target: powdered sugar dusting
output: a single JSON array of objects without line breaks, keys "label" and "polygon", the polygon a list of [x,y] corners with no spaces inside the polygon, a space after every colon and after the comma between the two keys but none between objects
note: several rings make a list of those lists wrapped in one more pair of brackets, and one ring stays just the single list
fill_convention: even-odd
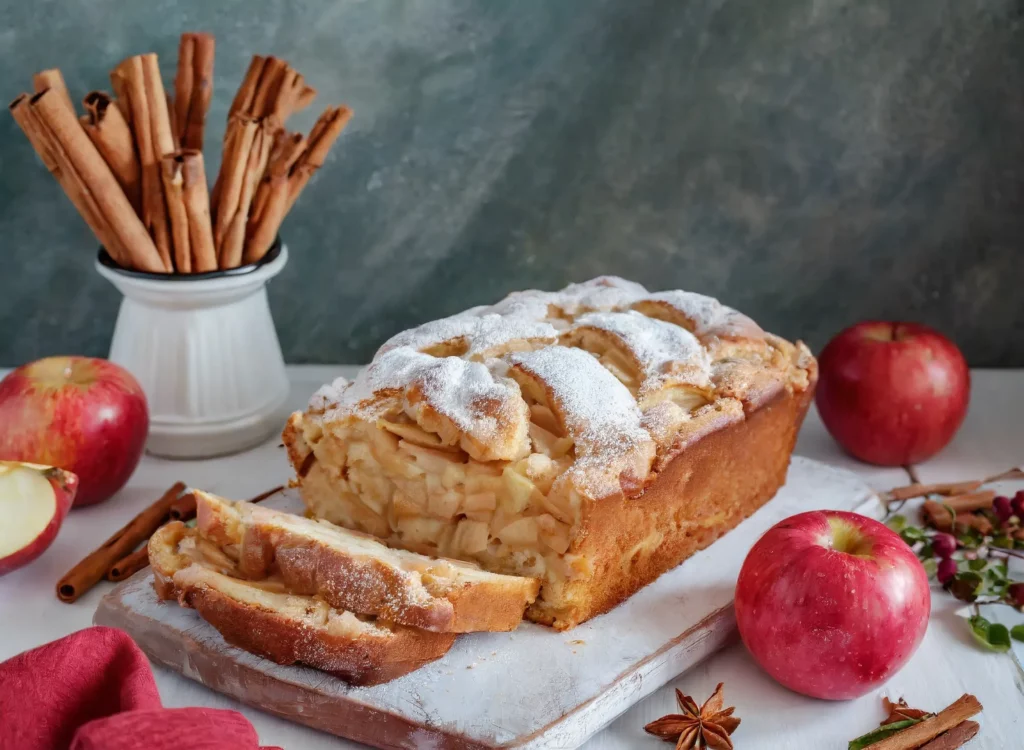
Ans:
[{"label": "powdered sugar dusting", "polygon": [[547,292],[532,290],[512,293],[487,311],[500,314],[526,317],[536,320],[548,317],[552,308],[567,315],[573,315],[589,311],[607,311],[627,308],[636,300],[648,294],[647,290],[639,284],[613,276],[603,276],[584,282],[570,285],[558,292]]},{"label": "powdered sugar dusting", "polygon": [[631,393],[591,355],[582,350],[560,346],[553,346],[541,350],[511,355],[512,364],[542,380],[551,391],[564,420],[567,431],[577,444],[577,455],[584,453],[590,454],[611,450],[616,452],[651,441],[650,436],[640,425],[642,414]]},{"label": "powdered sugar dusting", "polygon": [[704,388],[710,384],[711,364],[709,355],[694,335],[685,329],[667,322],[650,318],[633,310],[621,313],[588,313],[576,319],[576,326],[588,326],[612,333],[625,344],[641,364],[646,388],[656,387],[667,375],[674,374],[685,376],[685,381]]},{"label": "powdered sugar dusting", "polygon": [[471,357],[489,352],[515,341],[553,342],[558,333],[550,323],[525,316],[513,316],[490,313],[477,314],[477,310],[430,322],[413,329],[398,334],[383,345],[379,352],[385,352],[403,346],[421,350],[444,343],[462,341],[465,345],[465,356]]},{"label": "powdered sugar dusting", "polygon": [[[514,419],[517,412],[512,410],[510,404],[520,402],[519,389],[511,381],[495,379],[485,365],[453,357],[437,358],[408,347],[401,347],[381,353],[375,360],[342,395],[340,407],[358,409],[369,402],[382,391],[401,391],[412,385],[418,386],[431,406],[450,420],[461,430],[483,438],[496,431],[498,421]],[[483,404],[497,410],[497,414],[484,412]]]},{"label": "powdered sugar dusting", "polygon": [[650,294],[635,302],[651,301],[667,303],[692,322],[694,328],[693,332],[698,336],[713,335],[729,335],[764,336],[763,332],[757,324],[748,317],[731,308],[721,304],[717,299],[696,293],[677,290]]}]

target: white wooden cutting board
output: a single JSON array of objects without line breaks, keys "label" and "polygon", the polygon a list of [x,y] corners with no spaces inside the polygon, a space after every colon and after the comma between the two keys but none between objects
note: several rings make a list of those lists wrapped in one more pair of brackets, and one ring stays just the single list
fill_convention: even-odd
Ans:
[{"label": "white wooden cutting board", "polygon": [[[528,622],[512,633],[462,635],[445,657],[389,684],[355,689],[334,677],[312,669],[280,666],[226,644],[218,633],[192,610],[157,601],[148,569],[123,583],[101,601],[93,622],[126,629],[153,661],[264,711],[379,748],[453,749],[486,748],[572,749],[579,746],[625,710],[736,637],[731,603],[735,581],[745,554],[762,533],[779,520],[805,510],[832,508],[876,512],[878,505],[875,495],[856,475],[806,459],[794,457],[786,483],[774,499],[730,533],[604,615],[563,634]],[[298,499],[286,493],[267,504],[292,510]]]}]

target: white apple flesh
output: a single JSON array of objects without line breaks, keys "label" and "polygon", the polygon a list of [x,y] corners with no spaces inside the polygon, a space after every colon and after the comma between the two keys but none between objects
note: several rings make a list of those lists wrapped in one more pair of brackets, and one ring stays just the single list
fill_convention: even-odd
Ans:
[{"label": "white apple flesh", "polygon": [[72,504],[79,480],[73,473],[50,467],[14,462],[0,462],[0,525],[0,576],[33,560],[44,552],[54,540]]}]

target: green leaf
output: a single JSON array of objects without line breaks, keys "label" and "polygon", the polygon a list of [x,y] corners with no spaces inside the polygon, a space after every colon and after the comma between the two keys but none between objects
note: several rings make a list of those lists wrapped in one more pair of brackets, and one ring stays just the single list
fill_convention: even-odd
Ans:
[{"label": "green leaf", "polygon": [[985,537],[976,529],[972,527],[959,531],[956,535],[958,542],[963,546],[969,549],[975,549],[983,543]]},{"label": "green leaf", "polygon": [[995,547],[1005,549],[1012,549],[1014,545],[1014,540],[1008,536],[1004,535],[995,537],[992,541],[992,545]]},{"label": "green leaf", "polygon": [[938,561],[934,557],[922,560],[922,564],[929,578],[934,578],[937,574]]},{"label": "green leaf", "polygon": [[980,593],[983,583],[982,577],[977,572],[959,572],[949,584],[948,589],[953,596],[958,599],[969,603],[975,601]]},{"label": "green leaf", "polygon": [[1024,642],[1024,625],[1016,625],[1010,630],[1010,634],[1013,639]]},{"label": "green leaf", "polygon": [[884,725],[849,742],[848,746],[848,750],[862,750],[906,728],[921,722],[924,719],[906,719]]},{"label": "green leaf", "polygon": [[968,621],[971,628],[972,634],[977,642],[987,649],[996,652],[1007,652],[1011,646],[1009,630],[1003,625],[998,623],[991,623],[982,616],[972,616]]},{"label": "green leaf", "polygon": [[988,563],[985,559],[980,558],[968,561],[968,566],[971,571],[977,572],[985,569]]},{"label": "green leaf", "polygon": [[900,535],[907,544],[912,545],[918,542],[927,541],[928,538],[922,529],[915,527],[905,527],[900,533]]},{"label": "green leaf", "polygon": [[885,523],[889,528],[897,533],[901,531],[906,527],[907,521],[906,517],[901,515],[894,515]]},{"label": "green leaf", "polygon": [[1020,549],[1024,550],[1024,540],[1019,539],[1015,539],[1014,545],[1015,549]]}]

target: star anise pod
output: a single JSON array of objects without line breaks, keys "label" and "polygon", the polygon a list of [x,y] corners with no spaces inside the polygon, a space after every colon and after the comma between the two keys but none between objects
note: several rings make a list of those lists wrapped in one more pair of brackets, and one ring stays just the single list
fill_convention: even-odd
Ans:
[{"label": "star anise pod", "polygon": [[676,742],[676,750],[697,750],[706,748],[710,750],[734,750],[730,736],[740,724],[740,719],[732,716],[735,707],[723,708],[724,702],[722,693],[723,683],[719,683],[711,697],[698,709],[697,705],[691,697],[683,695],[680,690],[676,689],[677,702],[682,713],[667,715],[644,726],[645,731],[667,741]]}]

